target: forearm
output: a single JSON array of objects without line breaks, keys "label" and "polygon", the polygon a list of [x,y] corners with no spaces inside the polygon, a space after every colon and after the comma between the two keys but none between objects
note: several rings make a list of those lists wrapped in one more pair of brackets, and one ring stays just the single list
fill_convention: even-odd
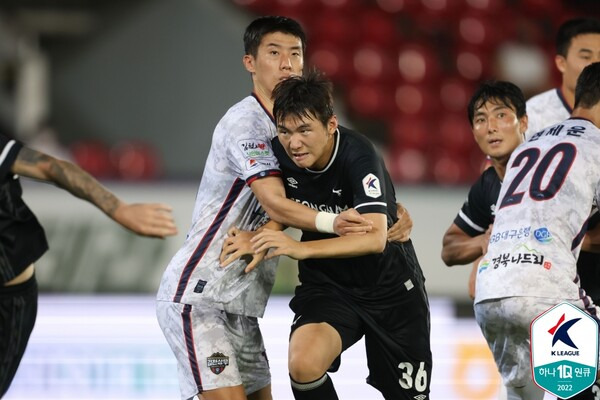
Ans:
[{"label": "forearm", "polygon": [[289,199],[283,197],[266,207],[265,208],[270,218],[275,221],[283,225],[293,227],[304,230],[317,231],[315,223],[315,219],[318,212],[308,207]]},{"label": "forearm", "polygon": [[370,254],[375,254],[383,252],[386,244],[386,240],[381,240],[380,235],[374,234],[368,234],[361,236],[346,236],[312,241],[302,242],[306,256],[305,258],[344,258],[355,257]]},{"label": "forearm", "polygon": [[86,200],[95,205],[111,218],[114,218],[114,214],[116,210],[122,203],[119,199],[88,173],[72,163],[62,160],[52,159],[50,167],[48,170],[48,180],[79,198]]},{"label": "forearm", "polygon": [[464,265],[472,262],[482,255],[482,249],[480,240],[476,238],[460,239],[456,238],[444,241],[442,251],[442,259],[447,266]]}]

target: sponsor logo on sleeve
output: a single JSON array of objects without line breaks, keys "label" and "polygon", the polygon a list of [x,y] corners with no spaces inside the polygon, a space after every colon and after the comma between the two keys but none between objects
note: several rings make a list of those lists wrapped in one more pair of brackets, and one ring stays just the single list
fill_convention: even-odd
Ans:
[{"label": "sponsor logo on sleeve", "polygon": [[370,173],[364,177],[362,181],[365,194],[369,197],[376,198],[380,197],[382,193],[381,191],[380,182],[378,178],[374,174]]},{"label": "sponsor logo on sleeve", "polygon": [[246,139],[238,141],[238,145],[242,153],[246,159],[252,159],[268,157],[272,155],[270,144],[265,141],[261,140],[251,139]]},{"label": "sponsor logo on sleeve", "polygon": [[246,161],[246,167],[248,171],[255,169],[260,166],[269,168],[273,168],[274,166],[272,162],[264,160],[257,160],[253,158]]}]

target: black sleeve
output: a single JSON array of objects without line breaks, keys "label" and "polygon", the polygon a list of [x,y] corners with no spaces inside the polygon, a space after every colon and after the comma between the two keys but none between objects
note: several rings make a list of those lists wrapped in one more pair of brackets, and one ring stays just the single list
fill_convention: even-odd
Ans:
[{"label": "black sleeve", "polygon": [[373,146],[367,146],[361,147],[355,157],[346,164],[347,167],[346,172],[351,181],[353,196],[353,207],[360,213],[378,213],[387,214],[387,194],[386,175],[383,169],[383,166]]},{"label": "black sleeve", "polygon": [[467,234],[472,237],[482,234],[486,231],[489,225],[493,223],[492,205],[489,200],[490,196],[486,191],[490,190],[486,187],[484,177],[485,172],[471,188],[467,198],[460,211],[454,219],[454,223]]},{"label": "black sleeve", "polygon": [[22,147],[21,143],[2,134],[0,134],[0,179],[3,180],[8,176],[12,174],[11,169],[15,161],[18,154]]}]

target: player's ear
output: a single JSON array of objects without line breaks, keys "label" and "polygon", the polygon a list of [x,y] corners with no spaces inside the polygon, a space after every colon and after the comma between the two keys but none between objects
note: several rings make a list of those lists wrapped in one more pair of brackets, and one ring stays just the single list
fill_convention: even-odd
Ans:
[{"label": "player's ear", "polygon": [[247,54],[243,56],[243,60],[242,61],[245,68],[248,72],[253,73],[255,72],[255,60],[253,56],[251,55]]},{"label": "player's ear", "polygon": [[327,124],[327,130],[329,135],[332,135],[337,129],[338,125],[337,116],[334,114],[329,120]]},{"label": "player's ear", "polygon": [[564,73],[566,69],[566,59],[564,56],[560,55],[556,55],[555,58],[555,64],[558,70],[562,73]]},{"label": "player's ear", "polygon": [[528,115],[526,114],[519,119],[519,131],[523,136],[527,130],[528,126]]}]

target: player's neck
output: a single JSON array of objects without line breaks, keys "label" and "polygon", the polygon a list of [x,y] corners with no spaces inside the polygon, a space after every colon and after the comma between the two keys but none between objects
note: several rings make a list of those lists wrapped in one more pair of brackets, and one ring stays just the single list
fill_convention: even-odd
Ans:
[{"label": "player's neck", "polygon": [[274,103],[272,99],[272,93],[260,87],[255,85],[253,91],[253,92],[259,100],[263,107],[272,115],[273,111],[273,107]]},{"label": "player's neck", "polygon": [[600,129],[600,103],[596,103],[592,108],[586,108],[578,107],[573,110],[571,117],[577,118],[581,118],[586,119],[590,121]]},{"label": "player's neck", "polygon": [[507,162],[508,164],[509,157],[505,157],[507,158],[491,158],[491,161],[492,165],[501,181],[504,179],[506,168]]},{"label": "player's neck", "polygon": [[560,91],[563,98],[566,102],[570,109],[573,109],[574,103],[574,95],[575,97],[574,91],[570,90],[566,85],[564,81],[560,88]]}]

